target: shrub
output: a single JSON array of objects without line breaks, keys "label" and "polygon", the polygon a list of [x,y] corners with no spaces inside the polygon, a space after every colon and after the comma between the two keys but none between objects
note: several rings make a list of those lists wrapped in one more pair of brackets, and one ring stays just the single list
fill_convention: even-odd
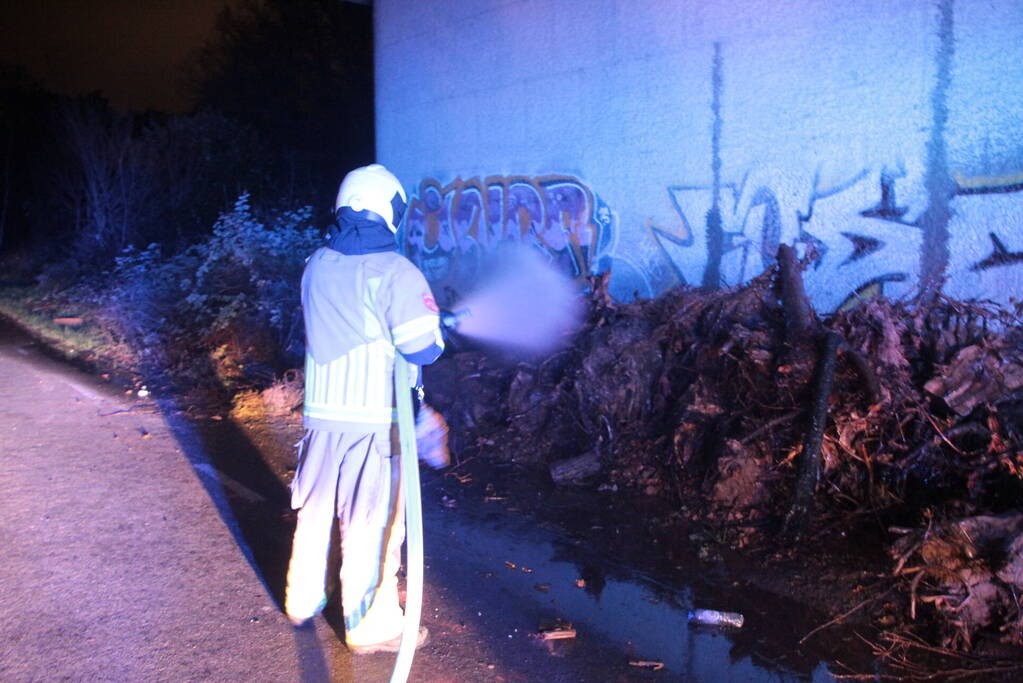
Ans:
[{"label": "shrub", "polygon": [[286,353],[301,345],[301,317],[299,283],[305,259],[319,243],[319,233],[310,224],[311,211],[309,207],[281,213],[264,222],[254,214],[248,194],[241,194],[231,211],[221,215],[214,227],[212,236],[188,251],[197,265],[191,277],[185,276],[181,281],[182,290],[186,293],[180,304],[181,312],[215,335],[231,330],[244,321],[255,321],[271,330],[278,349]]},{"label": "shrub", "polygon": [[79,302],[89,302],[108,325],[136,348],[142,361],[210,380],[210,364],[222,380],[237,376],[254,360],[264,363],[264,374],[272,375],[298,363],[302,352],[302,323],[299,284],[304,260],[319,243],[318,231],[311,227],[309,208],[275,213],[261,218],[253,208],[248,194],[241,194],[230,211],[221,214],[207,238],[176,253],[166,254],[162,244],[154,243],[141,250],[130,246],[121,252],[110,272],[78,284],[66,294]]}]

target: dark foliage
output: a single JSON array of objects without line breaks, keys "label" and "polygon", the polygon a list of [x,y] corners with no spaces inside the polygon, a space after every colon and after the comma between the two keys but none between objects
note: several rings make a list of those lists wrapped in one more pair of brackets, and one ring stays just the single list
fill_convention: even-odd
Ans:
[{"label": "dark foliage", "polygon": [[254,129],[269,149],[277,200],[295,205],[309,204],[319,209],[328,208],[338,181],[347,170],[373,161],[374,121],[372,67],[372,25],[370,8],[334,0],[252,0],[235,9],[226,8],[218,21],[218,40],[203,51],[195,66],[193,76],[199,106],[212,108]]},{"label": "dark foliage", "polygon": [[4,180],[0,206],[0,250],[19,252],[15,259],[9,252],[4,260],[16,281],[31,280],[44,264],[69,283],[110,267],[113,258],[129,247],[140,250],[159,242],[166,257],[204,239],[218,215],[243,193],[250,195],[253,206],[278,212],[310,205],[323,217],[331,206],[338,181],[348,169],[373,160],[372,29],[370,8],[331,0],[253,1],[225,10],[218,22],[218,38],[197,57],[189,75],[198,108],[187,116],[116,111],[97,93],[75,99],[46,92],[16,66],[0,69],[0,176]]},{"label": "dark foliage", "polygon": [[47,92],[20,66],[0,64],[0,186],[0,251],[24,247],[29,241],[31,234],[31,218],[24,201],[31,193],[31,176],[39,150],[38,145],[45,137],[47,112],[52,111],[57,97]]}]

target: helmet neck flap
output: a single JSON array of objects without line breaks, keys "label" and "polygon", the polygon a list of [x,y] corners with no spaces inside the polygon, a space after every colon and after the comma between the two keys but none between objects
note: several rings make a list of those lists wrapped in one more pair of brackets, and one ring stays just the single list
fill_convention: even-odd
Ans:
[{"label": "helmet neck flap", "polygon": [[347,255],[358,255],[392,251],[396,251],[398,247],[395,235],[379,215],[367,210],[356,212],[350,207],[342,207],[335,213],[335,224],[331,226],[327,244],[330,248]]}]

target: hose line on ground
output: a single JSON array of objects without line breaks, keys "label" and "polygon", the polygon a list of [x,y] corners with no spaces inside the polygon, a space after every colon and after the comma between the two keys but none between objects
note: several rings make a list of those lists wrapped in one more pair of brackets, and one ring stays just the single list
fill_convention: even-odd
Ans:
[{"label": "hose line on ground", "polygon": [[410,364],[397,352],[394,369],[394,380],[399,432],[401,474],[405,499],[406,541],[406,595],[404,624],[401,642],[389,683],[404,683],[408,678],[417,643],[421,616],[423,591],[423,533],[421,496],[418,459],[410,381]]}]

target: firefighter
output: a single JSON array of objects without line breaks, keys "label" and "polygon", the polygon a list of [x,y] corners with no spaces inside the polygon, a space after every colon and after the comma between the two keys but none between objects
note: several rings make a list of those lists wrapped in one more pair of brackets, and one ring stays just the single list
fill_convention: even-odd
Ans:
[{"label": "firefighter", "polygon": [[[416,371],[437,359],[443,350],[438,308],[422,272],[397,251],[396,232],[406,208],[406,195],[397,178],[381,165],[375,164],[350,171],[341,182],[335,204],[335,223],[326,243],[308,259],[301,285],[306,341],[304,427],[308,430],[299,445],[299,465],[291,487],[293,507],[299,511],[287,577],[285,611],[294,625],[302,626],[323,609],[330,538],[335,516],[339,524],[341,543],[340,585],[346,644],[355,653],[398,651],[404,616],[398,600],[397,573],[405,530],[398,455],[392,455],[393,375],[395,353],[401,353]],[[426,628],[420,628],[419,644],[426,640]]]}]

